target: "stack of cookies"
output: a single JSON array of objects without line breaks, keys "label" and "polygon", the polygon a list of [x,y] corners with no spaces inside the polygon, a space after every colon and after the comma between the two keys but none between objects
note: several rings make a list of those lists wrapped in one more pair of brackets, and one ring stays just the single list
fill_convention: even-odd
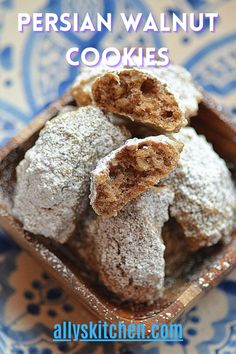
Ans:
[{"label": "stack of cookies", "polygon": [[27,152],[17,168],[17,182],[14,197],[14,214],[23,225],[24,229],[36,235],[42,235],[61,243],[71,243],[85,263],[88,270],[97,276],[98,281],[122,301],[130,301],[136,303],[151,303],[163,294],[165,277],[190,253],[220,242],[229,242],[235,221],[236,205],[236,192],[230,173],[224,161],[216,153],[203,136],[199,136],[193,128],[187,127],[190,118],[196,115],[202,95],[193,82],[190,73],[180,66],[171,65],[167,68],[155,68],[141,69],[133,67],[123,67],[113,70],[101,64],[97,69],[84,69],[76,79],[71,92],[77,105],[69,107],[47,122],[34,146]]}]

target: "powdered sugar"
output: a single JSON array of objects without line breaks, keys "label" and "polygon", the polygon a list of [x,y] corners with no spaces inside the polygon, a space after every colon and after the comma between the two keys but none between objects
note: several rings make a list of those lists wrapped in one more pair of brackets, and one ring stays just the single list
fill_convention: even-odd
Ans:
[{"label": "powdered sugar", "polygon": [[224,161],[213,151],[212,147],[203,136],[198,136],[193,128],[184,128],[181,132],[173,135],[185,144],[178,164],[176,168],[163,183],[174,188],[175,194],[175,198],[170,210],[173,217],[182,225],[185,235],[189,240],[194,249],[215,244],[223,237],[228,239],[232,230],[235,218],[236,202],[236,198],[235,189],[230,174]]},{"label": "powdered sugar", "polygon": [[[136,199],[128,203],[124,209],[120,211],[116,217],[107,218],[97,217],[93,214],[91,218],[86,221],[83,238],[85,242],[83,256],[86,257],[86,253],[89,252],[89,247],[94,247],[95,251],[93,263],[96,261],[96,268],[102,281],[106,286],[123,300],[131,300],[137,302],[148,302],[152,301],[161,294],[163,288],[164,274],[164,246],[161,236],[162,227],[164,223],[168,218],[168,206],[172,201],[174,196],[172,191],[168,188],[155,188],[155,187],[145,192]],[[90,262],[92,257],[90,253]]]},{"label": "powdered sugar", "polygon": [[115,148],[124,143],[129,135],[126,131],[112,124],[100,109],[88,105],[75,111],[67,112],[56,117],[46,124],[34,146],[26,152],[25,157],[17,167],[17,182],[13,213],[22,222],[26,230],[49,237],[54,238],[60,242],[65,242],[74,230],[76,221],[85,210],[89,201],[88,197],[90,180],[90,171],[95,167],[98,160]]}]

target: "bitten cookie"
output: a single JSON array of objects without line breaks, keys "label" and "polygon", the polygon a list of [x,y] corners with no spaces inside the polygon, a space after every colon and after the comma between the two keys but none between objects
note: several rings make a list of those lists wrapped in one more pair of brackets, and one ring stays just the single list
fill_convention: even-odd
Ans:
[{"label": "bitten cookie", "polygon": [[129,136],[128,131],[111,123],[106,115],[98,108],[91,106],[87,106],[57,116],[46,124],[34,146],[27,151],[24,158],[17,167],[17,180],[14,201],[14,214],[22,223],[25,230],[54,239],[62,243],[66,241],[73,232],[77,222],[89,203],[90,172],[94,169],[99,159],[124,143]]},{"label": "bitten cookie", "polygon": [[173,136],[185,144],[178,164],[174,171],[163,181],[163,184],[172,187],[175,193],[175,198],[173,203],[170,208],[170,213],[182,227],[188,243],[192,250],[196,250],[202,247],[214,245],[221,239],[225,240],[230,239],[235,220],[236,204],[236,193],[230,173],[225,163],[214,151],[211,144],[206,141],[205,137],[197,135],[194,129],[190,128],[186,128]]},{"label": "bitten cookie", "polygon": [[177,164],[182,148],[182,144],[168,137],[162,135],[140,139],[134,138],[127,141],[124,146],[117,149],[101,160],[99,162],[96,168],[91,175],[91,191],[90,198],[92,207],[98,215],[107,216],[113,216],[131,200],[135,198],[144,191],[157,183],[171,172]]},{"label": "bitten cookie", "polygon": [[[132,301],[138,303],[152,302],[162,294],[163,288],[165,263],[164,262],[164,245],[161,236],[162,227],[164,223],[168,218],[168,207],[174,197],[173,192],[168,188],[163,188],[153,187],[139,196],[138,198],[130,202],[120,211],[116,217],[104,218],[97,216],[93,213],[85,222],[84,228],[81,231],[83,241],[78,249],[84,260],[87,265],[90,263],[90,268],[97,272],[102,283],[123,301]],[[94,257],[90,256],[94,251]]]},{"label": "bitten cookie", "polygon": [[107,111],[128,117],[133,121],[151,126],[162,132],[176,132],[188,124],[188,118],[196,114],[198,109],[198,103],[202,98],[201,94],[193,84],[190,73],[183,68],[178,66],[171,66],[168,68],[162,69],[158,68],[154,69],[142,69],[130,68],[107,72],[95,80],[92,86],[92,96],[95,104]]}]

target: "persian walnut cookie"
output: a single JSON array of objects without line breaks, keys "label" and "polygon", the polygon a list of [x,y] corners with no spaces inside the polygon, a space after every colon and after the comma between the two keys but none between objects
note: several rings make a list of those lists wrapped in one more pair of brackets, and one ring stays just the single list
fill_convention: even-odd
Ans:
[{"label": "persian walnut cookie", "polygon": [[111,151],[124,144],[130,135],[126,129],[113,125],[108,118],[100,109],[93,106],[88,106],[61,114],[47,122],[34,146],[26,152],[24,159],[20,162],[17,168],[17,180],[14,201],[14,214],[22,223],[25,230],[51,238],[61,243],[66,242],[74,230],[77,222],[89,204],[90,173],[96,166],[97,162]]},{"label": "persian walnut cookie", "polygon": [[162,69],[158,68],[154,69],[142,69],[130,68],[107,72],[95,80],[92,86],[92,97],[95,104],[106,111],[121,115],[129,118],[136,123],[141,123],[156,129],[157,131],[165,133],[176,132],[188,124],[188,120],[191,116],[196,115],[198,108],[198,103],[202,97],[192,81],[190,73],[178,66],[171,66],[170,68]]},{"label": "persian walnut cookie", "polygon": [[170,214],[181,225],[190,248],[194,251],[203,247],[214,245],[221,239],[226,242],[230,239],[235,220],[236,206],[236,191],[229,171],[224,160],[217,155],[210,144],[206,141],[205,137],[197,135],[193,128],[185,128],[173,136],[185,144],[177,166],[173,172],[165,179],[161,183],[172,188],[176,194],[173,203],[170,208]]},{"label": "persian walnut cookie", "polygon": [[134,138],[129,140],[121,147],[112,152],[100,161],[95,169],[91,174],[91,191],[90,198],[91,204],[94,210],[98,215],[107,216],[115,216],[119,210],[123,208],[129,201],[135,198],[147,189],[157,184],[160,180],[168,175],[174,168],[177,165],[183,145],[175,140],[163,135],[140,139]]},{"label": "persian walnut cookie", "polygon": [[[128,203],[115,217],[106,218],[98,216],[93,212],[90,217],[86,220],[81,233],[84,241],[78,249],[85,263],[92,262],[90,269],[96,269],[100,280],[108,289],[123,301],[131,301],[137,303],[147,303],[152,302],[162,294],[164,281],[164,271],[165,267],[164,254],[165,247],[161,238],[162,226],[169,217],[168,212],[169,204],[173,201],[174,195],[170,189],[165,187],[160,188],[153,187],[142,194],[137,198]],[[91,248],[94,253],[94,257],[91,257]]]}]

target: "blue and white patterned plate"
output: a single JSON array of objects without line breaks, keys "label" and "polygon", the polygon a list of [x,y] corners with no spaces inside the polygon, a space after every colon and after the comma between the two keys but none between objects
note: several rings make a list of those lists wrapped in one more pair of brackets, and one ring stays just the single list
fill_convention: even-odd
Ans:
[{"label": "blue and white patterned plate", "polygon": [[[235,18],[236,0],[163,0],[158,1],[148,0],[24,0],[0,0],[0,144],[2,145],[41,110],[68,88],[76,75],[76,69],[68,66],[64,58],[66,50],[73,46],[96,46],[100,49],[113,45],[126,46],[169,46],[173,61],[185,65],[193,74],[196,80],[236,117],[236,33]],[[185,318],[184,333],[184,342],[180,344],[152,344],[132,347],[116,344],[53,344],[51,338],[51,331],[54,323],[69,320],[76,322],[88,322],[92,317],[82,308],[72,303],[70,299],[26,253],[18,248],[2,230],[0,236],[0,354],[50,354],[54,353],[139,354],[198,354],[236,354],[236,270],[230,276],[204,298]],[[200,33],[156,34],[138,32],[127,35],[118,24],[118,13],[126,11],[149,13],[150,9],[155,14],[162,12],[219,12],[220,18],[215,34],[209,34],[206,30]],[[115,19],[114,29],[112,33],[87,34],[86,36],[72,33],[32,33],[29,29],[23,34],[16,31],[16,18],[18,12],[78,12],[82,15],[88,11],[92,15],[96,12],[112,12]]]}]

